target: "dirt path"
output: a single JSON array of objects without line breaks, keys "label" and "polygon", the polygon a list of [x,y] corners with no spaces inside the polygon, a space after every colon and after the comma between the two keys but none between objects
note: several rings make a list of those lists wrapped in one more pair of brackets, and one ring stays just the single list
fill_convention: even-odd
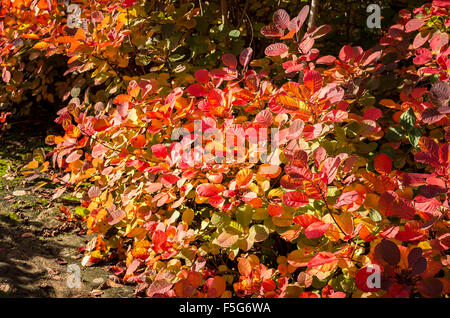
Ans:
[{"label": "dirt path", "polygon": [[[133,286],[122,285],[117,277],[108,271],[109,266],[105,265],[89,267],[82,267],[80,263],[83,255],[77,249],[85,244],[92,238],[83,234],[83,230],[73,224],[64,223],[58,220],[56,216],[62,216],[58,206],[63,205],[72,210],[76,207],[76,198],[66,197],[58,202],[50,202],[53,186],[49,184],[36,189],[42,179],[27,180],[17,172],[19,167],[23,164],[26,153],[32,151],[33,146],[43,146],[41,136],[36,137],[24,135],[10,134],[0,138],[0,297],[133,297]],[[80,288],[74,287],[70,288],[72,280],[79,267]]]}]

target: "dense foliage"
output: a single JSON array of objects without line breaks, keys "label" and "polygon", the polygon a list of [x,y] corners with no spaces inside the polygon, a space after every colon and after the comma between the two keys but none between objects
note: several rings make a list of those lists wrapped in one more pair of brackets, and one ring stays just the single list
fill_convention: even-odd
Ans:
[{"label": "dense foliage", "polygon": [[[310,7],[306,5],[291,13],[279,8],[273,14],[273,21],[258,30],[268,45],[256,53],[250,27],[232,29],[226,22],[213,24],[206,20],[206,10],[223,14],[223,6],[205,3],[199,9],[188,2],[124,0],[80,0],[67,16],[65,5],[49,0],[2,1],[0,16],[0,59],[3,83],[1,102],[24,98],[24,90],[52,103],[56,95],[68,104],[58,111],[56,121],[65,130],[61,136],[49,135],[45,141],[55,149],[45,157],[37,156],[26,166],[24,174],[40,173],[53,167],[54,179],[62,185],[55,192],[54,199],[69,189],[82,194],[82,206],[76,210],[96,237],[84,248],[86,255],[82,262],[86,267],[105,260],[118,262],[112,270],[126,282],[137,283],[136,294],[152,297],[410,297],[435,297],[449,294],[449,156],[449,56],[450,1],[436,0],[410,11],[401,9],[397,22],[386,30],[377,45],[371,48],[346,45],[333,55],[321,53],[317,47],[326,47],[326,36],[333,28],[329,25],[305,27]],[[374,263],[381,268],[381,286],[374,287],[367,284]],[[58,63],[66,65],[62,74]]]}]

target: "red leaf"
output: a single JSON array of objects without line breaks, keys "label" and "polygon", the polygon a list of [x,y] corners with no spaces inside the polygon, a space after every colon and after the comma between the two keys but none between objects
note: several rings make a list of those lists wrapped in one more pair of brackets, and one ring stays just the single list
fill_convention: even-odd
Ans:
[{"label": "red leaf", "polygon": [[204,69],[200,69],[195,72],[194,75],[197,81],[204,84],[208,83],[210,79],[209,72],[208,70]]},{"label": "red leaf", "polygon": [[278,217],[282,215],[283,214],[283,210],[281,206],[277,204],[272,203],[268,205],[268,211],[269,215],[273,216],[274,217]]},{"label": "red leaf", "polygon": [[208,90],[206,89],[201,85],[197,83],[193,83],[195,84],[191,84],[187,89],[187,92],[191,95],[197,97],[199,97],[204,96],[208,94]]},{"label": "red leaf", "polygon": [[163,159],[167,157],[168,153],[167,148],[165,145],[160,144],[156,144],[151,147],[151,149],[153,154],[157,157],[161,159]]},{"label": "red leaf", "polygon": [[416,56],[413,60],[414,64],[419,65],[425,64],[432,59],[433,56],[431,51],[425,48],[420,48],[416,50]]},{"label": "red leaf", "polygon": [[224,54],[222,57],[222,62],[227,66],[233,69],[235,69],[236,68],[238,63],[236,57],[232,54]]},{"label": "red leaf", "polygon": [[375,157],[374,164],[375,169],[378,173],[382,174],[386,174],[386,175],[390,173],[392,169],[392,159],[384,153],[380,153]]},{"label": "red leaf", "polygon": [[330,224],[321,221],[313,223],[312,224],[308,226],[304,233],[307,239],[314,239],[320,237],[326,232],[327,232],[330,226]]},{"label": "red leaf", "polygon": [[381,110],[375,107],[371,107],[371,108],[365,111],[363,118],[365,120],[371,120],[375,121],[382,117],[382,113]]},{"label": "red leaf", "polygon": [[375,292],[380,290],[380,288],[372,287],[369,286],[369,277],[374,274],[375,270],[375,266],[373,269],[369,269],[369,267],[363,267],[356,273],[355,277],[355,281],[356,285],[361,291],[366,292]]},{"label": "red leaf", "polygon": [[397,193],[393,191],[385,191],[381,196],[379,202],[379,211],[388,217],[391,216],[396,216],[400,217],[404,219],[413,219],[415,214],[415,210],[410,200],[407,200],[403,198],[399,197]]},{"label": "red leaf", "polygon": [[284,205],[294,207],[298,207],[303,206],[309,203],[308,199],[304,193],[301,193],[296,191],[292,191],[284,194],[282,198],[282,201]]}]

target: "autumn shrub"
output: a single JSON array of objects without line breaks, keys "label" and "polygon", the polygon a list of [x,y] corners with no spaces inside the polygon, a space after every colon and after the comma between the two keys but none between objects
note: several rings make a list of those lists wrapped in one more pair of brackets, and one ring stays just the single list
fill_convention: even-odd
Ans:
[{"label": "autumn shrub", "polygon": [[[25,169],[27,174],[50,164],[54,167],[54,180],[62,185],[55,192],[54,199],[69,189],[82,194],[82,205],[76,211],[85,218],[86,227],[97,236],[86,246],[82,264],[88,266],[107,261],[116,263],[111,270],[128,283],[136,283],[136,294],[151,297],[436,297],[449,294],[448,250],[450,234],[448,230],[449,142],[449,1],[435,1],[411,11],[401,9],[397,23],[389,27],[375,48],[345,45],[334,55],[322,55],[316,47],[333,28],[329,25],[306,28],[309,6],[302,7],[297,15],[280,9],[273,13],[273,22],[260,29],[270,43],[264,50],[265,57],[256,60],[251,46],[237,53],[220,54],[220,67],[173,66],[167,62],[178,47],[171,36],[164,38],[166,21],[173,29],[170,34],[181,39],[189,33],[200,10],[181,7],[175,23],[157,11],[150,20],[145,2],[129,0],[123,1],[79,1],[90,24],[68,31],[65,17],[56,12],[48,29],[28,30],[37,37],[33,46],[44,57],[58,55],[67,57],[71,100],[56,115],[66,134],[47,136],[46,143],[55,147],[44,162],[32,161]],[[46,12],[55,8],[44,0],[36,5]],[[176,8],[169,5],[159,9],[174,13]],[[14,41],[13,31],[3,41]]]}]

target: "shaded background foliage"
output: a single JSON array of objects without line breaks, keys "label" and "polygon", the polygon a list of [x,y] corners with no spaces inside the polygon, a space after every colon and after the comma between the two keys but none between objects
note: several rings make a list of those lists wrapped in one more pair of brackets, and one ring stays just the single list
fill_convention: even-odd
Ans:
[{"label": "shaded background foliage", "polygon": [[[191,83],[193,70],[208,66],[216,67],[220,65],[222,55],[226,53],[237,55],[246,47],[253,47],[254,58],[259,59],[264,57],[264,48],[275,41],[263,36],[260,31],[263,26],[269,24],[276,8],[281,8],[293,14],[310,1],[253,0],[205,1],[164,0],[158,1],[145,1],[145,12],[141,14],[142,18],[135,21],[133,27],[147,30],[152,35],[151,40],[144,44],[137,37],[132,37],[134,42],[127,50],[138,50],[136,56],[132,55],[128,67],[120,69],[120,74],[129,76],[149,74],[159,72],[161,84],[172,83],[173,87],[182,82]],[[43,124],[52,125],[55,114],[67,98],[68,88],[92,86],[91,72],[77,76],[73,74],[70,80],[61,76],[68,71],[67,62],[68,58],[63,55],[53,55],[50,59],[42,57],[34,50],[31,43],[22,47],[11,59],[23,61],[12,75],[14,85],[1,86],[0,111],[12,112],[9,122],[21,121],[35,117],[31,109],[38,110]],[[357,1],[347,0],[339,1],[319,0],[318,5],[316,25],[331,24],[334,30],[326,36],[326,41],[317,44],[323,54],[336,55],[342,43],[357,44],[365,48],[371,47],[378,42],[387,26],[392,25],[397,17],[400,9],[410,9],[421,5],[427,1],[420,0],[369,0]],[[382,29],[369,29],[366,24],[368,14],[365,9],[372,3],[379,4],[382,10]],[[191,21],[185,25],[179,25],[180,18],[194,8],[198,10]],[[115,86],[108,82],[94,90],[101,91]],[[76,89],[70,93],[72,97],[78,96]],[[108,99],[106,95],[98,100]],[[64,11],[65,7],[61,6],[60,10]]]}]

